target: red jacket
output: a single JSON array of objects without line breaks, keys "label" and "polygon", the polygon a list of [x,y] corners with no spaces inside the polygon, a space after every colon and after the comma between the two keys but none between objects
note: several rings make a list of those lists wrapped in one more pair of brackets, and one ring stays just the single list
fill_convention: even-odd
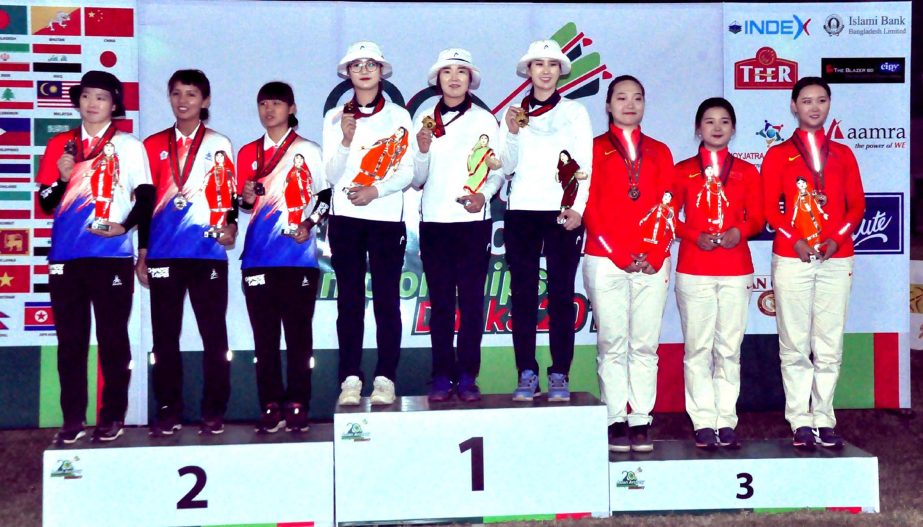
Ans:
[{"label": "red jacket", "polygon": [[[840,258],[854,255],[852,235],[864,216],[865,200],[859,169],[854,155],[848,146],[827,139],[822,130],[815,133],[818,148],[822,148],[825,141],[829,141],[829,154],[824,171],[824,192],[828,202],[822,206],[827,216],[819,240],[833,239],[839,247],[832,257]],[[770,148],[763,161],[762,170],[764,209],[768,223],[777,233],[774,240],[773,254],[786,257],[798,257],[793,246],[801,238],[792,225],[792,213],[797,193],[796,178],[803,177],[814,187],[814,177],[791,139]],[[806,132],[799,129],[795,131],[807,146]],[[785,200],[785,212],[780,212],[779,205],[780,198]]]},{"label": "red jacket", "polygon": [[[724,217],[723,232],[735,227],[741,232],[741,240],[733,249],[725,249],[717,246],[711,251],[700,250],[696,242],[700,234],[708,230],[707,213],[704,194],[697,207],[697,199],[704,186],[705,178],[701,170],[699,155],[680,162],[676,165],[674,186],[676,209],[685,209],[685,221],[677,221],[677,234],[680,239],[677,272],[696,275],[719,276],[737,276],[751,274],[754,270],[747,239],[759,233],[765,224],[760,176],[755,166],[741,159],[734,159],[722,189],[727,201]],[[718,155],[729,156],[729,152],[725,149]],[[705,167],[709,164],[706,157]]]},{"label": "red jacket", "polygon": [[[595,138],[593,144],[593,167],[588,202],[584,216],[584,223],[587,233],[585,254],[610,258],[617,267],[624,269],[633,263],[632,253],[637,253],[641,242],[641,231],[639,223],[650,210],[661,202],[664,192],[672,190],[674,166],[671,152],[665,144],[641,133],[641,172],[638,182],[640,197],[636,200],[631,200],[628,194],[630,188],[628,171],[624,161],[610,141],[607,133]],[[668,253],[658,251],[654,254],[649,254],[647,260],[656,270],[660,269]],[[674,196],[674,219],[676,201]]]}]

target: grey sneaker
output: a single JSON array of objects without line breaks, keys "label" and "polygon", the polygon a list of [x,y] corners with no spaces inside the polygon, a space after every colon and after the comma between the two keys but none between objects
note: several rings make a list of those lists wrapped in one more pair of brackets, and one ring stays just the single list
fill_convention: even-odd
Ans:
[{"label": "grey sneaker", "polygon": [[529,402],[533,401],[534,397],[541,395],[539,385],[538,376],[531,370],[524,370],[520,375],[518,386],[514,392],[512,398],[514,401]]},{"label": "grey sneaker", "polygon": [[548,401],[553,402],[566,402],[570,400],[570,395],[568,381],[566,375],[561,373],[549,373]]}]

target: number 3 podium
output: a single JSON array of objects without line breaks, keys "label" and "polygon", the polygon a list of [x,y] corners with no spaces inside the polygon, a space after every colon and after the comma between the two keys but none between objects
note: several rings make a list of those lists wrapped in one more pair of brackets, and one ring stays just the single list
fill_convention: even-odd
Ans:
[{"label": "number 3 podium", "polygon": [[145,429],[131,429],[113,445],[82,443],[66,448],[50,447],[44,454],[43,514],[45,526],[220,526],[299,527],[331,525],[462,522],[478,523],[600,516],[623,512],[652,511],[819,508],[840,508],[856,511],[878,511],[878,459],[848,444],[842,452],[796,453],[785,440],[746,442],[740,451],[699,452],[690,441],[658,441],[652,454],[607,455],[606,408],[590,394],[574,393],[569,403],[549,403],[540,397],[533,403],[514,403],[508,395],[485,395],[480,404],[428,403],[425,397],[402,397],[390,407],[370,406],[365,398],[359,407],[338,407],[332,424],[316,424],[308,434],[256,436],[251,426],[229,425],[223,435],[202,437],[191,427],[170,438],[150,440]]}]

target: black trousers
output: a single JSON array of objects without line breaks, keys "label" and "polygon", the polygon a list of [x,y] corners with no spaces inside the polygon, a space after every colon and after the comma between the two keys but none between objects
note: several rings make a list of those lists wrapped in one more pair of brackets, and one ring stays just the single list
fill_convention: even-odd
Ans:
[{"label": "black trousers", "polygon": [[166,415],[181,416],[183,408],[183,366],[179,343],[182,326],[184,299],[188,292],[204,347],[202,416],[206,419],[224,417],[230,393],[230,363],[227,358],[228,344],[226,317],[228,298],[227,261],[207,259],[148,259],[154,362],[152,370],[152,383],[161,418]]},{"label": "black trousers", "polygon": [[[460,373],[477,377],[480,368],[481,340],[484,329],[484,291],[490,256],[491,220],[471,222],[449,223],[420,222],[420,245],[421,257],[429,291],[431,307],[430,321],[433,361],[432,376],[455,379]],[[453,343],[455,331],[456,293],[460,319],[458,332],[457,361]]]},{"label": "black trousers", "polygon": [[337,280],[337,333],[340,347],[339,368],[340,381],[353,375],[361,377],[362,344],[364,331],[365,291],[365,280],[367,268],[371,271],[372,291],[377,332],[378,360],[374,376],[383,376],[394,381],[400,354],[401,335],[400,296],[399,289],[406,245],[406,228],[403,222],[374,221],[341,216],[331,216],[329,220],[328,235],[332,255],[331,262]]},{"label": "black trousers", "polygon": [[[255,366],[259,401],[262,409],[272,403],[282,406],[286,403],[299,403],[307,410],[311,396],[311,370],[310,363],[313,352],[312,320],[314,312],[320,272],[318,268],[290,267],[252,268],[243,270],[243,287],[254,337],[256,362]],[[287,391],[283,383],[280,344],[282,327],[284,328],[287,354]]]},{"label": "black trousers", "polygon": [[507,210],[504,219],[504,236],[507,260],[511,274],[512,328],[517,367],[520,373],[527,368],[538,373],[538,366],[535,355],[536,345],[537,313],[539,305],[538,285],[540,257],[544,255],[546,259],[548,313],[550,318],[549,339],[552,362],[548,372],[568,374],[573,357],[575,312],[574,299],[574,282],[581,255],[584,230],[582,226],[569,232],[555,222],[559,213],[555,211],[531,211]]},{"label": "black trousers", "polygon": [[87,363],[90,340],[91,318],[91,305],[95,315],[99,365],[103,376],[102,406],[99,413],[99,422],[103,424],[124,420],[128,402],[131,354],[128,331],[134,285],[133,258],[84,258],[62,262],[50,262],[49,288],[58,341],[58,357],[57,364],[61,387],[60,399],[65,428],[79,427],[84,423],[88,404]]}]

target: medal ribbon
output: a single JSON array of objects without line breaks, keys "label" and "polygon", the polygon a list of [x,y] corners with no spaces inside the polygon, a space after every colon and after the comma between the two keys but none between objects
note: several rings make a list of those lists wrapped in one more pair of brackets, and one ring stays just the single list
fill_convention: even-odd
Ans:
[{"label": "medal ribbon", "polygon": [[635,160],[631,160],[624,147],[609,128],[606,134],[610,142],[621,157],[625,164],[628,175],[630,187],[637,188],[640,177],[642,162],[642,152],[641,148],[643,140],[643,133],[639,138],[638,144],[636,148],[637,156]]},{"label": "medal ribbon", "polygon": [[[728,152],[727,156],[719,170],[719,176],[722,186],[726,185],[735,157]],[[698,159],[702,177],[705,178],[705,166],[700,151],[696,158]],[[715,152],[711,152],[712,156],[717,157]]]},{"label": "medal ribbon", "polygon": [[[813,162],[809,161],[806,149],[804,143],[796,132],[791,139],[793,145],[800,154],[805,165],[813,176],[815,192],[823,194],[825,185],[824,176],[824,171],[829,155],[829,138],[824,144],[820,151],[820,156],[812,154],[811,158]],[[816,152],[816,146],[813,142],[813,137],[809,135],[814,151]]]},{"label": "medal ribbon", "polygon": [[111,121],[106,131],[94,147],[88,154],[84,154],[81,127],[78,127],[73,130],[74,142],[77,150],[75,160],[77,162],[90,159],[95,159],[102,151],[105,145],[111,141],[117,130]]},{"label": "medal ribbon", "polygon": [[344,105],[344,113],[351,113],[357,120],[360,119],[370,117],[378,113],[383,109],[385,102],[384,98],[379,90],[372,102],[374,104],[373,111],[367,114],[362,112],[360,109],[360,105],[357,100],[354,93],[353,98]]},{"label": "medal ribbon", "polygon": [[521,107],[529,117],[538,117],[552,110],[561,100],[561,95],[556,90],[551,97],[534,110],[529,109],[532,105],[533,99],[531,93],[525,97],[521,103]]},{"label": "medal ribbon", "polygon": [[195,161],[195,158],[203,141],[205,133],[205,126],[200,123],[198,128],[181,166],[180,163],[176,134],[173,126],[165,131],[168,136],[168,152],[170,165],[171,175],[177,187],[177,191],[181,194],[190,174]]},{"label": "medal ribbon", "polygon": [[[472,104],[470,97],[466,94],[464,101],[459,105],[458,110],[448,109],[445,105],[443,99],[440,99],[435,108],[434,113],[434,118],[436,125],[433,129],[433,135],[438,138],[444,135],[446,127],[451,124],[463,115],[466,111],[470,109]],[[458,112],[456,116],[446,123],[443,123],[442,114],[448,111],[456,111]]]},{"label": "medal ribbon", "polygon": [[256,154],[257,166],[254,176],[254,180],[259,180],[269,174],[274,170],[298,135],[292,129],[276,150],[274,154],[269,161],[264,167],[264,161],[263,138],[258,139],[252,143],[256,149]]}]

